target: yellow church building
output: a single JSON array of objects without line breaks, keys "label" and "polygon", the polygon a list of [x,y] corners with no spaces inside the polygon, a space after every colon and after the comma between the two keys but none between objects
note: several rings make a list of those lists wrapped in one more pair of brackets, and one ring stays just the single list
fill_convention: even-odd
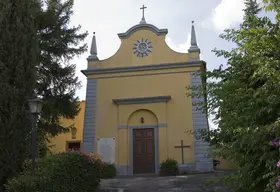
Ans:
[{"label": "yellow church building", "polygon": [[[52,141],[62,147],[54,147],[53,151],[61,151],[71,148],[80,148],[86,152],[95,152],[100,154],[104,161],[115,163],[120,175],[130,175],[137,174],[158,173],[161,162],[170,158],[178,161],[180,169],[185,170],[204,172],[213,171],[213,161],[210,155],[209,145],[190,133],[209,129],[207,116],[192,104],[205,98],[186,97],[188,85],[202,85],[203,80],[195,73],[206,70],[206,63],[200,59],[200,50],[197,44],[194,24],[191,28],[191,43],[188,53],[179,53],[173,50],[167,45],[165,40],[168,30],[159,28],[146,22],[143,14],[141,22],[124,32],[117,35],[121,40],[121,45],[117,52],[108,59],[102,60],[98,59],[96,38],[93,34],[90,55],[87,59],[89,67],[81,72],[87,77],[86,101],[81,103],[82,109],[77,119],[82,120],[76,125],[77,129],[68,134],[59,136]],[[76,133],[75,139],[72,138],[75,131]]]}]

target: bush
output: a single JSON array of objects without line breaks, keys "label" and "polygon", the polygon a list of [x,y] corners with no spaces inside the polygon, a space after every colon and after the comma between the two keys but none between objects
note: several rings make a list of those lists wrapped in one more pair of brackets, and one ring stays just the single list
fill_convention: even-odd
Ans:
[{"label": "bush", "polygon": [[[31,159],[27,159],[29,160],[25,160],[23,164],[22,170],[25,172],[27,171],[31,171],[32,166],[32,162]],[[42,166],[42,165],[44,161],[45,160],[41,158],[37,158],[36,161],[36,169],[38,169],[38,167]]]},{"label": "bush", "polygon": [[163,176],[167,176],[178,175],[179,173],[178,162],[176,160],[172,159],[168,159],[166,160],[162,162],[161,161],[160,168],[160,175]]},{"label": "bush", "polygon": [[101,178],[104,179],[108,178],[112,178],[116,177],[117,173],[117,170],[115,165],[110,163],[103,163],[101,174]]},{"label": "bush", "polygon": [[99,176],[101,179],[105,179],[112,178],[116,177],[117,174],[117,170],[115,164],[102,162],[99,158],[96,162],[96,163],[100,164],[97,166],[100,167],[100,171]]},{"label": "bush", "polygon": [[39,192],[66,192],[82,192],[89,191],[93,192],[99,190],[100,178],[99,174],[101,170],[100,165],[93,159],[89,156],[85,154],[78,152],[67,152],[54,155],[52,155],[38,161],[36,168],[35,176],[33,179],[29,166],[26,166],[26,171],[20,176],[9,181],[7,188],[7,192],[30,192],[34,191]]}]

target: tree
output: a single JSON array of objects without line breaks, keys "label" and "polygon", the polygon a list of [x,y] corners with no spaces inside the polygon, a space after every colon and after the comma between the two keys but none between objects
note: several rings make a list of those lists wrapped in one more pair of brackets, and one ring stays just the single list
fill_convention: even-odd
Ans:
[{"label": "tree", "polygon": [[4,190],[4,185],[8,179],[14,176],[19,170],[22,163],[26,157],[26,153],[29,143],[26,139],[31,129],[31,125],[28,111],[26,109],[26,101],[33,96],[36,79],[36,74],[35,67],[37,63],[38,45],[36,30],[34,20],[36,0],[1,0],[0,4],[0,80],[0,146],[0,165],[1,169],[0,180],[0,191]]},{"label": "tree", "polygon": [[271,191],[275,190],[275,183],[278,172],[275,168],[280,153],[268,144],[271,138],[279,136],[280,129],[278,120],[280,112],[280,86],[279,66],[280,54],[279,50],[280,34],[279,21],[273,23],[270,18],[258,16],[260,8],[256,1],[250,0],[245,0],[246,6],[244,20],[238,29],[227,29],[221,36],[222,39],[235,43],[237,47],[229,51],[214,49],[215,54],[219,57],[223,57],[227,59],[227,65],[206,73],[207,79],[212,79],[216,80],[207,83],[207,109],[209,114],[215,115],[215,119],[218,123],[218,129],[204,133],[204,139],[209,141],[212,146],[220,149],[217,155],[233,161],[237,165],[237,169],[236,173],[231,175],[230,179],[238,185],[235,191],[249,192],[250,191]]},{"label": "tree", "polygon": [[[84,40],[88,33],[79,33],[81,26],[73,27],[69,27],[70,18],[73,13],[73,0],[47,0],[44,4],[35,0],[24,0],[20,1],[12,0],[0,0],[0,24],[1,29],[0,40],[0,71],[1,85],[0,108],[1,146],[1,167],[6,166],[0,177],[2,187],[7,179],[15,175],[20,169],[23,162],[28,156],[31,127],[29,122],[28,111],[25,110],[25,102],[34,95],[40,96],[44,102],[43,110],[38,123],[40,140],[38,145],[43,147],[37,150],[43,153],[45,140],[49,134],[53,136],[63,132],[68,131],[70,127],[62,127],[59,122],[60,118],[65,118],[72,119],[78,114],[79,110],[78,99],[75,95],[75,90],[80,87],[80,83],[75,75],[75,65],[69,62],[73,57],[86,51],[87,47],[85,44],[79,46],[80,42]],[[34,2],[34,6],[30,5]]]},{"label": "tree", "polygon": [[274,11],[276,14],[276,20],[279,20],[280,18],[280,2],[277,0],[263,0],[264,4],[266,5],[265,9],[268,11]]},{"label": "tree", "polygon": [[78,79],[75,75],[75,71],[76,65],[69,63],[73,57],[81,54],[87,50],[87,45],[85,44],[79,45],[86,37],[89,33],[79,33],[81,26],[69,26],[70,20],[73,13],[73,8],[74,0],[68,0],[64,1],[60,0],[46,0],[44,6],[40,7],[36,15],[37,31],[38,37],[40,41],[40,55],[37,70],[37,74],[38,78],[35,91],[37,95],[41,96],[44,102],[44,104],[40,120],[38,124],[38,133],[39,139],[38,154],[42,155],[46,155],[49,136],[54,136],[67,131],[75,125],[69,125],[65,127],[60,125],[61,118],[72,119],[79,113],[79,98],[75,96],[76,89],[80,88],[80,83]]},{"label": "tree", "polygon": [[258,4],[256,0],[246,0],[244,1],[245,7],[244,11],[245,15],[245,19],[244,17],[245,21],[248,17],[253,16],[253,17],[260,13],[260,12],[262,9],[259,4]]},{"label": "tree", "polygon": [[86,37],[88,33],[79,33],[81,26],[73,27],[69,27],[69,23],[73,12],[73,6],[74,0],[68,0],[64,1],[60,0],[47,0],[45,4],[46,8],[41,7],[36,17],[38,37],[40,41],[40,51],[39,64],[37,68],[38,72],[38,78],[36,86],[36,94],[42,96],[45,104],[44,105],[39,124],[39,129],[44,132],[54,136],[62,132],[68,131],[70,127],[65,127],[61,126],[59,120],[62,118],[73,119],[78,114],[79,110],[78,97],[75,97],[75,90],[80,87],[80,83],[75,75],[75,64],[71,64],[70,61],[74,56],[79,55],[86,51],[87,47],[86,44],[79,46],[79,45]]}]

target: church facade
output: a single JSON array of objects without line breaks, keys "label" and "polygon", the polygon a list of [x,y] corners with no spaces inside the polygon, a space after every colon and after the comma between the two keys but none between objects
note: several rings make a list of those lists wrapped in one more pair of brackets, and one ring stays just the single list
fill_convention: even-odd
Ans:
[{"label": "church facade", "polygon": [[168,30],[159,28],[146,22],[143,15],[142,21],[125,32],[117,35],[121,40],[120,48],[112,57],[102,60],[98,59],[96,37],[93,36],[90,54],[88,58],[88,67],[82,72],[87,78],[86,98],[84,116],[84,123],[82,137],[82,150],[86,152],[95,152],[100,154],[105,161],[109,161],[116,164],[120,175],[127,175],[153,173],[158,173],[161,162],[167,159],[174,159],[178,161],[180,169],[204,172],[213,170],[213,162],[209,155],[209,146],[190,132],[208,129],[208,123],[206,115],[196,108],[192,103],[205,98],[192,98],[186,96],[188,85],[202,85],[202,78],[196,75],[197,71],[205,70],[206,63],[200,59],[200,50],[197,45],[194,24],[191,30],[191,43],[188,53],[178,53],[169,48],[165,41]]}]

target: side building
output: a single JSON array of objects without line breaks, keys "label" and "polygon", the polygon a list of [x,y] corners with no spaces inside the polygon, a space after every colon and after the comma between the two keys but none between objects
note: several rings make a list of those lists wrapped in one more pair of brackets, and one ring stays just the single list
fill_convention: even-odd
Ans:
[{"label": "side building", "polygon": [[53,153],[57,153],[64,152],[70,150],[81,150],[83,131],[84,121],[85,101],[80,101],[80,111],[78,115],[76,116],[74,120],[65,119],[61,119],[61,125],[65,127],[70,127],[68,126],[74,125],[75,128],[71,129],[68,133],[61,134],[55,137],[50,138],[50,142],[49,147],[50,145],[50,151]]}]

